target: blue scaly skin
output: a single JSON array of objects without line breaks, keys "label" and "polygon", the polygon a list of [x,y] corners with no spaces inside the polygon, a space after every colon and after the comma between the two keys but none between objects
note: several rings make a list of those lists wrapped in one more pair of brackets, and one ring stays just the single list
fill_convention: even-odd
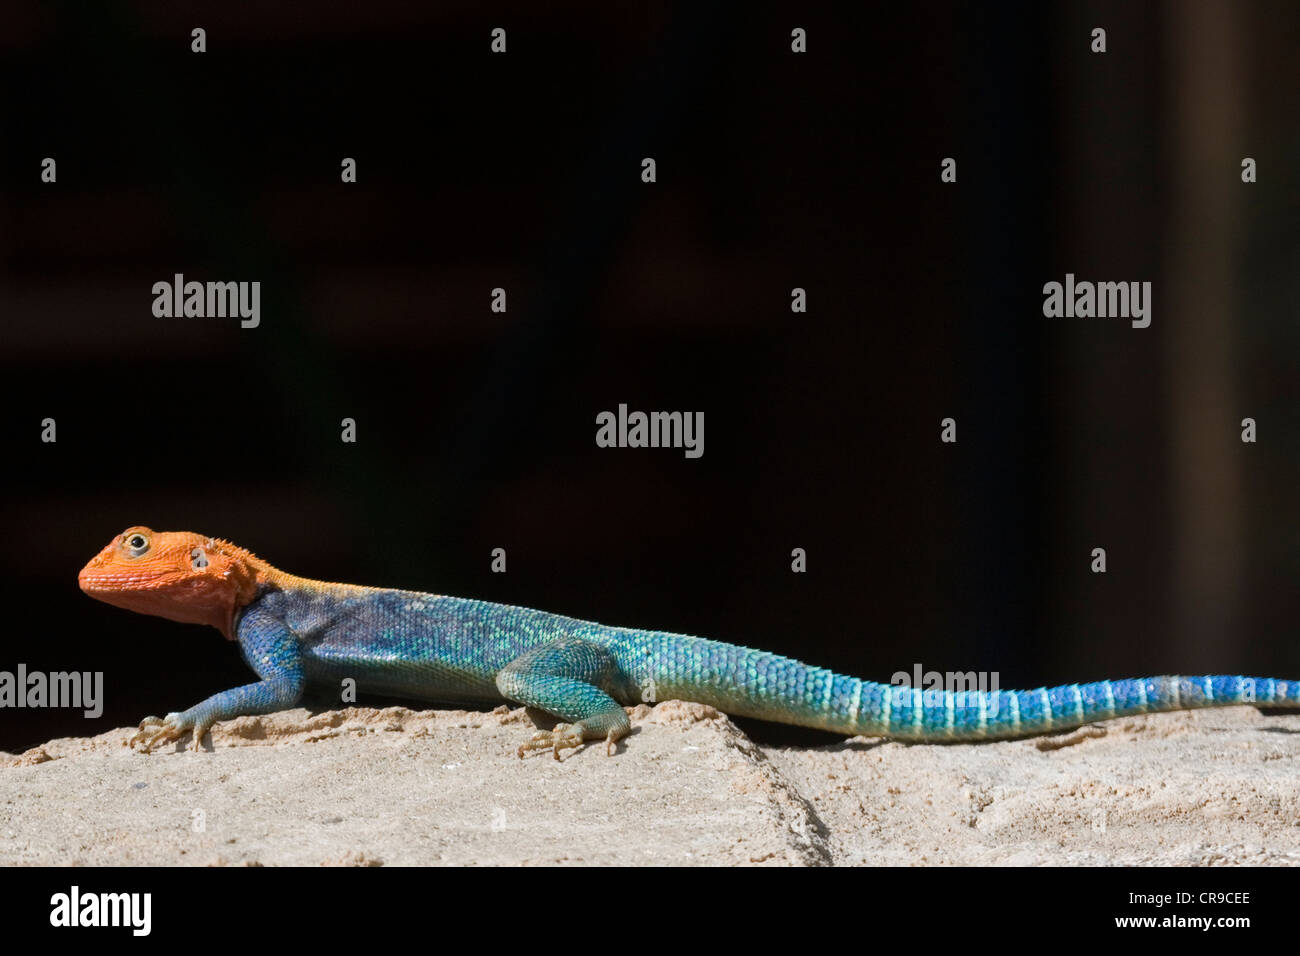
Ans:
[{"label": "blue scaly skin", "polygon": [[191,732],[196,745],[214,722],[295,707],[309,682],[335,688],[350,678],[362,692],[449,703],[516,703],[547,711],[564,721],[521,745],[518,753],[579,748],[585,740],[604,739],[608,754],[631,729],[624,705],[675,698],[699,701],[733,714],[849,735],[881,736],[921,742],[973,741],[1043,734],[1114,717],[1246,703],[1300,708],[1300,682],[1236,676],[1164,676],[1015,691],[928,692],[860,680],[764,651],[674,633],[611,627],[531,609],[424,593],[323,582],[289,575],[228,542],[185,532],[156,532],[140,526],[127,529],[86,565],[78,580],[88,595],[114,605],[179,621],[211,624],[236,641],[260,681],[219,693],[184,711],[146,718],[131,742],[148,749]]}]

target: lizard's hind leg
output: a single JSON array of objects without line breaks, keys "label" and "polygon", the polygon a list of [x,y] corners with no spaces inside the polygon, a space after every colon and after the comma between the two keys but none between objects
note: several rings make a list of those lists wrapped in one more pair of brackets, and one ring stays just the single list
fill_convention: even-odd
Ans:
[{"label": "lizard's hind leg", "polygon": [[561,749],[580,748],[585,740],[605,739],[607,755],[614,752],[616,742],[630,732],[631,725],[624,708],[607,692],[617,678],[618,670],[615,660],[605,647],[579,638],[564,638],[534,648],[512,661],[497,673],[496,684],[501,694],[509,700],[546,711],[568,722],[557,724],[552,730],[539,732],[517,750],[521,759],[528,751],[550,749],[558,761]]}]

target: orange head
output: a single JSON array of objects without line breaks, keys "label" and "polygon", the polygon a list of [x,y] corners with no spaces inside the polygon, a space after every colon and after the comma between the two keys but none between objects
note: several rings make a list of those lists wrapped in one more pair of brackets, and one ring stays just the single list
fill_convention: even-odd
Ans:
[{"label": "orange head", "polygon": [[209,624],[217,628],[228,638],[232,638],[235,612],[254,598],[260,576],[275,575],[274,569],[247,551],[222,540],[187,532],[156,532],[140,525],[126,529],[85,565],[79,575],[79,585],[87,595],[115,606],[180,622]]}]

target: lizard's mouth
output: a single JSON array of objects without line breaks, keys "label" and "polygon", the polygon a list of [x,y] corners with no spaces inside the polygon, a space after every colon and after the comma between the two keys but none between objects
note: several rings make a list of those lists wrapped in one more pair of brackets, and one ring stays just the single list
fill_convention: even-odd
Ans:
[{"label": "lizard's mouth", "polygon": [[140,574],[98,573],[89,569],[83,569],[78,576],[78,583],[81,590],[90,595],[99,596],[137,588],[142,585],[154,582],[165,576],[163,572]]}]

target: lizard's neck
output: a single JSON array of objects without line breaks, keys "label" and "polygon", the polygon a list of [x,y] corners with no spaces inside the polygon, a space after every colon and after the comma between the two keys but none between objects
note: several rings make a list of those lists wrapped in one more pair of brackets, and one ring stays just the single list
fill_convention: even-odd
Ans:
[{"label": "lizard's neck", "polygon": [[226,626],[210,621],[229,638],[234,639],[234,631],[240,614],[253,602],[270,591],[307,593],[319,595],[324,594],[342,598],[383,590],[378,588],[309,578],[284,572],[250,553],[238,557],[234,575],[237,580],[234,604],[224,611]]},{"label": "lizard's neck", "polygon": [[236,640],[236,627],[239,616],[247,606],[268,589],[289,589],[302,586],[306,580],[282,571],[247,550],[219,539],[212,542],[218,554],[225,560],[212,569],[215,575],[210,594],[199,602],[204,622],[218,629],[227,639]]}]

